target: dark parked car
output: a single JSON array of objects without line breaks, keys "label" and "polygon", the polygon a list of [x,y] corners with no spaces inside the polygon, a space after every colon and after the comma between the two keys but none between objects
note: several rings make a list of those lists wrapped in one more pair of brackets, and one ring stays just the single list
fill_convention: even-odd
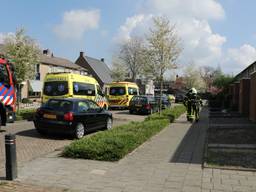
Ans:
[{"label": "dark parked car", "polygon": [[90,100],[84,99],[79,99],[69,98],[67,99],[52,99],[48,100],[48,102],[38,109],[35,115],[34,120],[34,124],[36,129],[40,134],[44,134],[50,132],[55,132],[72,134],[74,137],[79,139],[83,137],[85,133],[93,130],[106,128],[107,129],[112,129],[112,114],[99,107],[95,102]]},{"label": "dark parked car", "polygon": [[[162,96],[161,101],[162,99],[162,109],[170,108],[171,107],[171,103],[168,98],[167,96]],[[159,105],[160,101],[160,96],[155,96],[156,100],[158,103]]]},{"label": "dark parked car", "polygon": [[175,103],[183,102],[185,96],[182,94],[177,94],[175,98]]},{"label": "dark parked car", "polygon": [[129,106],[129,110],[130,114],[135,113],[147,114],[151,114],[158,111],[158,105],[154,97],[152,96],[144,95],[146,96],[141,95],[139,96],[133,96],[132,100],[130,102]]}]

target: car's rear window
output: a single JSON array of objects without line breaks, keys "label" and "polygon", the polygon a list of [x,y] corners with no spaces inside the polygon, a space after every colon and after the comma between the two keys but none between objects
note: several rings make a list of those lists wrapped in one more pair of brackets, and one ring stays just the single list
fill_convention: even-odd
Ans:
[{"label": "car's rear window", "polygon": [[125,95],[126,94],[125,87],[111,87],[110,90],[110,95],[118,96],[123,95]]},{"label": "car's rear window", "polygon": [[43,92],[44,95],[51,96],[59,96],[64,95],[68,93],[68,82],[66,81],[54,81],[50,82],[45,82]]},{"label": "car's rear window", "polygon": [[52,99],[48,101],[45,105],[45,107],[56,110],[57,111],[62,111],[66,112],[67,111],[71,111],[73,108],[73,102],[64,100],[58,100]]},{"label": "car's rear window", "polygon": [[147,103],[149,99],[146,97],[139,97],[135,96],[132,98],[132,102],[136,103],[143,104]]}]

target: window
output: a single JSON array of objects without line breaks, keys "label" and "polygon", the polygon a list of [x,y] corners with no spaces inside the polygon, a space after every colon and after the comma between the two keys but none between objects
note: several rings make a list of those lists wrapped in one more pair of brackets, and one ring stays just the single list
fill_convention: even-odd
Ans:
[{"label": "window", "polygon": [[91,96],[95,96],[95,86],[94,84],[90,84],[77,82],[73,82],[73,94],[76,95],[82,95]]},{"label": "window", "polygon": [[97,110],[101,108],[96,104],[96,103],[92,101],[88,101],[89,107],[90,109]]},{"label": "window", "polygon": [[68,82],[66,81],[54,81],[50,82],[45,82],[44,86],[43,93],[48,96],[59,96],[64,95],[68,93]]},{"label": "window", "polygon": [[40,64],[36,64],[35,67],[35,80],[40,80]]},{"label": "window", "polygon": [[5,65],[0,65],[0,82],[7,86],[11,85],[10,84],[9,79],[9,75],[7,69]]},{"label": "window", "polygon": [[139,89],[135,88],[128,87],[128,94],[131,95],[138,95],[138,90]]},{"label": "window", "polygon": [[82,113],[88,111],[89,107],[87,102],[81,101],[79,102],[78,103],[78,112]]},{"label": "window", "polygon": [[46,104],[47,107],[52,108],[59,111],[65,111],[63,112],[71,111],[73,108],[73,103],[70,101],[60,100],[50,99]]},{"label": "window", "polygon": [[125,95],[126,94],[125,87],[111,87],[110,90],[110,95],[115,95],[116,96],[121,95]]},{"label": "window", "polygon": [[38,73],[40,72],[40,64],[36,64],[35,68],[35,72]]},{"label": "window", "polygon": [[29,97],[34,98],[40,98],[41,96],[41,92],[34,92],[29,90],[28,95]]}]

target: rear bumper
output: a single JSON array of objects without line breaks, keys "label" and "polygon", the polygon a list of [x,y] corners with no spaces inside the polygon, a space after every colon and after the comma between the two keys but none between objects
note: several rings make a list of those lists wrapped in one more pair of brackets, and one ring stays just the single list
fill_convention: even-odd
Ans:
[{"label": "rear bumper", "polygon": [[129,107],[129,111],[130,110],[136,113],[145,114],[149,114],[150,113],[150,109],[141,108],[133,107]]},{"label": "rear bumper", "polygon": [[58,122],[50,120],[40,119],[39,120],[38,118],[33,121],[36,129],[47,132],[52,133],[72,134],[74,133],[75,125],[75,123],[70,122],[66,122],[62,121]]}]

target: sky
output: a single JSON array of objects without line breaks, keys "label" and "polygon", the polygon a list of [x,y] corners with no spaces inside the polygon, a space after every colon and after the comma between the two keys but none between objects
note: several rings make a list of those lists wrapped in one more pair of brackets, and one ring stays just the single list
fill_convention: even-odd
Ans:
[{"label": "sky", "polygon": [[100,59],[104,58],[109,66],[111,66],[112,58],[117,53],[119,44],[126,41],[133,36],[143,36],[148,33],[149,29],[152,24],[152,17],[157,16],[166,16],[176,27],[178,36],[180,37],[183,50],[178,61],[179,66],[182,67],[192,63],[198,66],[209,66],[216,67],[220,66],[223,72],[235,75],[256,60],[256,27],[254,19],[254,9],[256,6],[256,1],[252,0],[243,1],[239,0],[130,0],[50,0],[39,1],[29,0],[23,1],[15,0],[0,0],[1,5],[0,18],[1,16],[0,39],[1,44],[4,38],[9,34],[15,33],[17,29],[23,27],[28,35],[37,41],[42,49],[50,49],[55,56],[66,58],[75,61],[79,55],[80,50],[88,56]]}]

